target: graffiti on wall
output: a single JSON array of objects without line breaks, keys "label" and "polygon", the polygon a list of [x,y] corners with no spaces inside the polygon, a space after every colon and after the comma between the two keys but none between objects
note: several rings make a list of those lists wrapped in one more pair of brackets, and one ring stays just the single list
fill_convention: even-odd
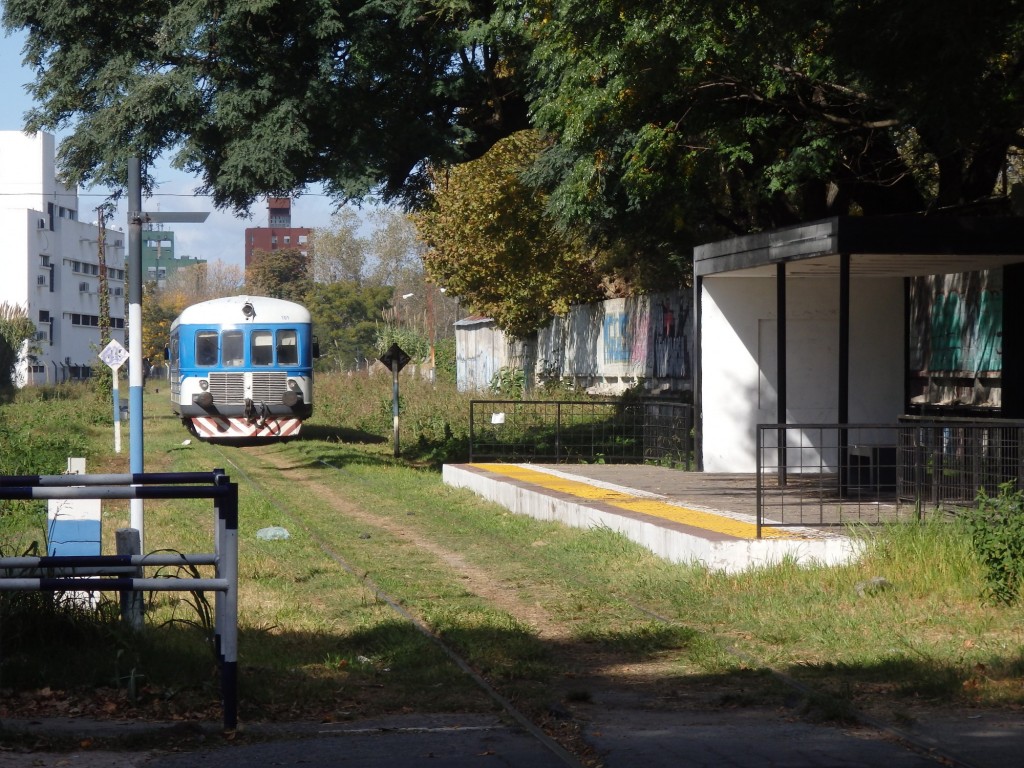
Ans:
[{"label": "graffiti on wall", "polygon": [[914,280],[911,294],[911,370],[920,372],[974,375],[985,373],[999,373],[1002,369],[1002,336],[1003,298],[1001,274],[997,269],[987,273],[969,273]]},{"label": "graffiti on wall", "polygon": [[630,362],[631,337],[630,316],[628,312],[608,313],[604,318],[602,331],[603,335],[604,360],[605,364],[624,364]]},{"label": "graffiti on wall", "polygon": [[653,336],[654,356],[654,377],[680,377],[687,378],[691,376],[690,350],[690,331],[689,324],[691,307],[689,302],[684,303],[681,296],[664,296],[651,308],[656,317]]},{"label": "graffiti on wall", "polygon": [[636,374],[664,378],[688,378],[691,374],[688,325],[690,314],[690,305],[680,294],[664,294],[651,297],[645,297],[644,301],[619,301],[614,310],[608,308],[602,322],[603,363],[609,366],[627,366],[635,369]]},{"label": "graffiti on wall", "polygon": [[912,403],[924,406],[960,407],[998,407],[1001,400],[1003,301],[1002,271],[995,270],[916,278],[911,282],[909,340],[909,383]]},{"label": "graffiti on wall", "polygon": [[[539,330],[535,342],[515,364],[525,371],[533,369],[541,380],[571,380],[588,387],[604,378],[624,387],[630,380],[647,379],[671,380],[672,388],[687,389],[692,373],[690,346],[693,338],[691,314],[692,295],[688,292],[665,292],[573,307],[565,317],[555,317],[546,327]],[[486,333],[486,327],[475,325],[457,330],[457,359],[467,370],[459,369],[460,382],[471,378],[468,368],[472,366],[479,371],[498,370],[494,362],[489,366],[481,360],[471,360]],[[495,349],[489,345],[483,354],[496,355]],[[482,374],[474,378],[481,382]],[[500,364],[512,365],[510,360]]]}]

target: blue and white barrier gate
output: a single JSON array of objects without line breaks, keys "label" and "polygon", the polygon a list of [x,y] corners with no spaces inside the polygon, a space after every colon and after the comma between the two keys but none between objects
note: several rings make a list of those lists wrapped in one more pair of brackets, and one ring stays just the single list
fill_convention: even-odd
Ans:
[{"label": "blue and white barrier gate", "polygon": [[[155,473],[70,475],[0,476],[0,499],[184,499],[213,498],[215,515],[214,553],[208,554],[93,555],[0,558],[0,590],[71,591],[215,591],[215,645],[220,665],[224,728],[231,731],[237,727],[238,505],[238,488],[220,468],[206,473]],[[167,578],[141,578],[117,574],[134,573],[140,566],[214,565],[215,577],[211,579]]]}]

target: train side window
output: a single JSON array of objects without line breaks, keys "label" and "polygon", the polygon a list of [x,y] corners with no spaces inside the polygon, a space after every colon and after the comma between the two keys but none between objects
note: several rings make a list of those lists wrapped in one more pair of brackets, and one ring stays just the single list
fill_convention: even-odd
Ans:
[{"label": "train side window", "polygon": [[278,365],[297,365],[298,361],[297,332],[293,329],[282,329],[277,332],[277,361]]},{"label": "train side window", "polygon": [[225,331],[222,335],[222,345],[223,365],[226,367],[238,367],[244,365],[244,340],[242,331],[237,330],[233,331]]},{"label": "train side window", "polygon": [[170,340],[168,358],[170,365],[170,372],[172,377],[178,376],[177,375],[180,363],[179,337],[176,331]]},{"label": "train side window", "polygon": [[217,331],[211,330],[206,331],[198,331],[196,334],[196,364],[200,366],[216,366],[218,359],[218,335]]},{"label": "train side window", "polygon": [[261,330],[252,332],[251,341],[251,364],[254,366],[268,366],[273,364],[273,341],[271,331]]}]

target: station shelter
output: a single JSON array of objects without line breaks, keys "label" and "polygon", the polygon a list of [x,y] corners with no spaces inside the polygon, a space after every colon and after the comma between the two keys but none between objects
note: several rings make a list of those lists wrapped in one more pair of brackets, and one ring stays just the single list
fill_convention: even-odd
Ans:
[{"label": "station shelter", "polygon": [[[698,439],[698,463],[705,472],[754,473],[758,463],[757,424],[887,424],[914,417],[1024,419],[1024,219],[997,217],[895,216],[891,217],[837,217],[697,246],[694,253],[695,352],[694,382]],[[790,436],[789,440],[814,442],[812,437]]]}]

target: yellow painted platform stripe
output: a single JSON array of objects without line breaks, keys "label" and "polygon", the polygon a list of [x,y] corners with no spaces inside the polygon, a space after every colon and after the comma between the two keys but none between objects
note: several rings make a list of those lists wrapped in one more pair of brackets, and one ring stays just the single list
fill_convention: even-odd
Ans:
[{"label": "yellow painted platform stripe", "polygon": [[[470,465],[474,467],[588,500],[600,501],[619,508],[742,539],[756,539],[756,525],[731,518],[614,490],[605,488],[512,464],[475,463]],[[800,538],[799,534],[789,531],[770,528],[762,528],[762,538]]]}]

